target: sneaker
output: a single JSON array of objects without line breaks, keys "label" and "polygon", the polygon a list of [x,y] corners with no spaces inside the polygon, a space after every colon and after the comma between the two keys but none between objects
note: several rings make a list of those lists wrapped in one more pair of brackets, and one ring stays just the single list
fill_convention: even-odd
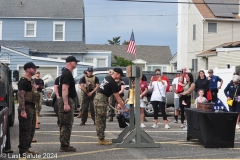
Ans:
[{"label": "sneaker", "polygon": [[181,123],[180,128],[183,128],[184,126],[184,124],[182,124]]},{"label": "sneaker", "polygon": [[27,153],[35,155],[40,153],[39,152],[28,149],[27,152]]},{"label": "sneaker", "polygon": [[155,129],[158,128],[158,125],[156,124],[152,124],[154,125],[150,127],[153,128]]},{"label": "sneaker", "polygon": [[80,125],[81,126],[85,125],[85,122],[81,122]]},{"label": "sneaker", "polygon": [[98,144],[103,145],[111,145],[112,143],[111,142],[104,139],[102,140],[98,140]]},{"label": "sneaker", "polygon": [[145,128],[146,127],[142,122],[140,126],[141,128]]},{"label": "sneaker", "polygon": [[240,129],[239,125],[237,123],[236,128],[236,129]]},{"label": "sneaker", "polygon": [[178,123],[179,122],[175,120],[174,123]]},{"label": "sneaker", "polygon": [[170,129],[170,127],[167,123],[165,126],[165,129]]},{"label": "sneaker", "polygon": [[60,152],[76,152],[76,148],[69,146],[67,147],[60,147]]}]

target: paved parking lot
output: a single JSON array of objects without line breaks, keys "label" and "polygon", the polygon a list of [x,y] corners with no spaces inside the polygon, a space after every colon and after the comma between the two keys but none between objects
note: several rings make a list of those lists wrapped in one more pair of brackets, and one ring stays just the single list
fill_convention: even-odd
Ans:
[{"label": "paved parking lot", "polygon": [[[41,124],[39,125],[40,129],[36,130],[35,138],[38,143],[32,143],[32,149],[40,152],[39,157],[32,157],[32,159],[39,159],[43,158],[48,159],[67,159],[71,160],[88,159],[160,159],[208,159],[233,158],[240,159],[240,130],[236,130],[235,143],[235,148],[228,148],[220,149],[222,148],[213,149],[205,148],[196,140],[190,142],[186,141],[186,132],[179,127],[180,124],[176,124],[172,122],[168,123],[171,129],[167,130],[164,127],[162,119],[160,121],[159,128],[155,129],[151,129],[152,121],[152,117],[147,117],[148,121],[145,123],[146,127],[145,130],[153,139],[156,143],[160,143],[160,148],[116,148],[116,143],[109,146],[102,146],[97,144],[97,139],[94,125],[91,119],[88,120],[85,126],[79,126],[81,120],[77,118],[74,119],[74,125],[71,138],[71,145],[77,148],[77,152],[65,153],[67,152],[59,152],[60,143],[59,142],[59,128],[56,123],[57,120],[52,108],[43,105],[42,113],[43,117],[38,118]],[[18,151],[18,121],[16,117],[15,125],[11,129],[11,143],[14,153],[8,155],[8,159],[17,159]],[[115,118],[113,122],[107,122],[106,135],[106,139],[115,139],[122,130],[118,126],[117,120]],[[173,121],[173,116],[169,118]]]}]

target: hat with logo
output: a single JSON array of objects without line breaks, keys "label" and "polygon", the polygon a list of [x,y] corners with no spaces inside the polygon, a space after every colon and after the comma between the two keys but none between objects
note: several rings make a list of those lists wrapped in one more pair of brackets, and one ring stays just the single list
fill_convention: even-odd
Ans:
[{"label": "hat with logo", "polygon": [[213,73],[213,71],[214,70],[210,69],[209,68],[208,73]]},{"label": "hat with logo", "polygon": [[24,65],[24,70],[28,69],[29,68],[35,68],[35,69],[40,67],[38,66],[36,66],[33,62],[29,62]]},{"label": "hat with logo", "polygon": [[90,67],[86,70],[89,72],[93,72],[93,68],[91,67]]},{"label": "hat with logo", "polygon": [[76,62],[76,63],[81,61],[77,60],[74,56],[69,56],[66,58],[66,62]]},{"label": "hat with logo", "polygon": [[121,68],[114,68],[114,70],[113,71],[120,74],[123,78],[124,75],[123,72]]}]

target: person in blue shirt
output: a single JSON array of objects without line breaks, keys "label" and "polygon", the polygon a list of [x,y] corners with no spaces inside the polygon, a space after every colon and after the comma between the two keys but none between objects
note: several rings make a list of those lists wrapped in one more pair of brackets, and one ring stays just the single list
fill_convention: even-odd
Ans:
[{"label": "person in blue shirt", "polygon": [[[213,75],[213,71],[214,70],[210,69],[208,71],[209,76],[208,78],[209,84],[209,88],[211,92],[212,96],[212,102],[215,103],[215,102],[218,98],[218,90],[221,89],[223,82],[223,81],[219,76]],[[218,87],[218,82],[220,82],[220,84]]]}]

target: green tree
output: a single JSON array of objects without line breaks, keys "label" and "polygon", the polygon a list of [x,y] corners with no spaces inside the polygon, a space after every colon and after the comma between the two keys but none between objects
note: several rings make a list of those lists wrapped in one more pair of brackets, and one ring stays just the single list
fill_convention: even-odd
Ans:
[{"label": "green tree", "polygon": [[123,40],[125,41],[121,44],[124,45],[128,45],[129,43],[129,41]]},{"label": "green tree", "polygon": [[113,37],[113,39],[112,40],[108,40],[109,44],[112,45],[120,45],[120,40],[121,36],[117,36],[119,37]]},{"label": "green tree", "polygon": [[114,60],[115,58],[116,62],[112,63],[112,66],[124,67],[135,64],[131,61],[127,60],[122,57],[114,55]]}]

